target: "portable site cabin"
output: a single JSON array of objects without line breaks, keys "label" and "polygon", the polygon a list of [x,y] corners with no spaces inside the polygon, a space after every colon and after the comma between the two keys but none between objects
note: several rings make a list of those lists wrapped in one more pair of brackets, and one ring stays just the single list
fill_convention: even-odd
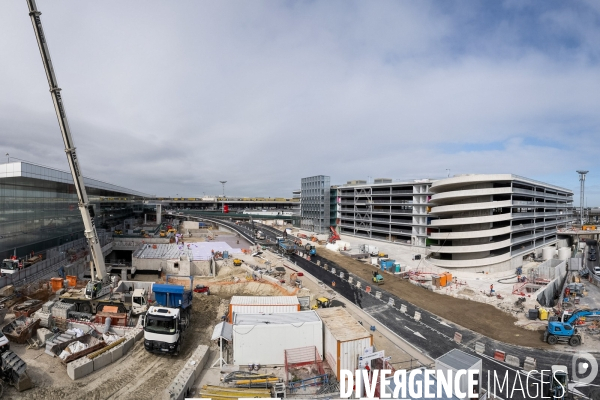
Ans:
[{"label": "portable site cabin", "polygon": [[235,314],[263,314],[290,313],[300,311],[300,304],[298,298],[295,296],[233,296],[230,301],[228,318],[230,323],[233,323]]},{"label": "portable site cabin", "polygon": [[[479,383],[477,389],[478,399],[482,388],[482,360],[479,358],[466,353],[457,349],[453,349],[435,360],[435,369],[444,371],[453,370],[453,378],[458,370],[475,370],[479,371],[478,378]],[[459,388],[454,388],[454,395],[460,399],[468,400],[468,392],[466,397],[458,397],[456,394],[456,389],[460,389],[461,392],[465,393],[468,387],[467,376],[465,373],[460,379]]]},{"label": "portable site cabin", "polygon": [[373,337],[370,331],[365,328],[342,307],[317,309],[317,313],[323,322],[324,328],[324,349],[325,359],[335,373],[338,380],[340,376],[340,370],[349,370],[353,371],[358,369],[358,357],[364,354],[364,350],[373,345]]},{"label": "portable site cabin", "polygon": [[233,325],[233,365],[258,364],[263,365],[285,365],[285,350],[303,347],[315,346],[322,359],[323,353],[323,325],[315,311],[303,311],[299,312],[270,314],[235,314]]}]

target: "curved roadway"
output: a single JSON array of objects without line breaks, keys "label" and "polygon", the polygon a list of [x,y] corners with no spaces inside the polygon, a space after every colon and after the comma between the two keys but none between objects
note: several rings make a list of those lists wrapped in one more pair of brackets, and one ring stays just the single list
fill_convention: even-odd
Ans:
[{"label": "curved roadway", "polygon": [[[497,341],[444,320],[385,291],[385,285],[377,287],[352,274],[342,267],[316,255],[309,261],[297,255],[291,255],[289,259],[324,283],[331,289],[355,304],[369,314],[381,324],[385,326],[423,353],[434,359],[453,349],[457,348],[482,359],[484,372],[483,385],[486,389],[489,371],[495,372],[503,380],[505,372],[509,377],[510,387],[509,391],[496,392],[499,397],[517,399],[541,398],[541,395],[533,397],[535,388],[531,384],[541,378],[539,374],[532,375],[529,384],[531,396],[519,390],[521,386],[527,389],[526,372],[520,368],[514,367],[493,358],[494,351],[498,350],[519,358],[521,366],[526,356],[537,360],[537,370],[550,370],[552,365],[566,365],[571,372],[574,353],[543,350],[511,345]],[[589,398],[600,399],[600,373],[590,385],[577,385],[572,388],[575,398]],[[222,221],[218,222],[247,236],[253,234],[248,224],[238,225]],[[261,229],[270,241],[281,235],[281,231],[262,225]],[[475,342],[484,344],[485,350],[483,354],[475,353]],[[460,343],[453,341],[456,333],[462,334],[462,339]],[[366,286],[372,286],[371,295],[365,292]],[[420,313],[420,321],[415,318],[415,312]],[[328,263],[328,271],[321,267]],[[543,381],[549,381],[547,375]],[[320,261],[321,266],[317,265],[316,261]],[[361,282],[360,288],[355,283]],[[335,267],[335,275],[331,272]],[[491,383],[494,375],[490,375]],[[599,359],[597,353],[594,358]],[[514,385],[515,391],[511,392]],[[212,219],[203,218],[216,222]]]}]

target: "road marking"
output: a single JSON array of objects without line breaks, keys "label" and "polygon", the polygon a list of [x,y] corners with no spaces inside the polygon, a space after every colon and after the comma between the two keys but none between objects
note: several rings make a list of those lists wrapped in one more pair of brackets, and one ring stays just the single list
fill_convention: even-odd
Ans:
[{"label": "road marking", "polygon": [[446,323],[445,322],[435,318],[431,318],[435,321],[447,327],[452,327]]},{"label": "road marking", "polygon": [[420,337],[426,340],[428,339],[423,336],[423,335],[418,332],[411,329],[405,326],[404,327],[404,328],[410,331],[415,335]]}]

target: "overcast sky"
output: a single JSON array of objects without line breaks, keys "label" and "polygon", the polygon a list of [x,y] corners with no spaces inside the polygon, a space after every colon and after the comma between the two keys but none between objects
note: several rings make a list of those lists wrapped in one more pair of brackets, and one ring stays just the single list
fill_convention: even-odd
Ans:
[{"label": "overcast sky", "polygon": [[[152,194],[190,197],[221,193],[220,180],[227,180],[226,195],[289,197],[303,177],[322,174],[331,176],[331,182],[383,177],[398,179],[433,178],[464,173],[513,173],[573,189],[578,204],[579,183],[575,169],[588,169],[587,191],[588,205],[600,207],[600,2],[596,1],[402,1],[390,2],[378,1],[82,1],[38,0],[41,16],[84,175]],[[25,1],[0,1],[0,153],[62,169],[68,168],[48,86]]]}]

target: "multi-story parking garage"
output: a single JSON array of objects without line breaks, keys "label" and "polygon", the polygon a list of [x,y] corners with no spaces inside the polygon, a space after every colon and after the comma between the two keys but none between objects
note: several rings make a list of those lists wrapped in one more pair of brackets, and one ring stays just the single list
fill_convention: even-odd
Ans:
[{"label": "multi-story parking garage", "polygon": [[371,184],[359,182],[338,186],[337,193],[339,200],[337,215],[339,233],[411,245],[420,247],[424,250],[426,245],[428,216],[427,211],[427,203],[430,195],[429,190],[432,183],[429,179],[399,182],[394,182],[390,179],[380,179]]},{"label": "multi-story parking garage", "polygon": [[521,265],[524,256],[546,246],[553,245],[558,241],[557,230],[572,222],[571,210],[573,199],[573,191],[511,174],[475,175],[462,175],[436,181],[431,186],[431,215],[438,218],[431,220],[431,262],[439,266],[448,268],[485,267],[489,270],[507,269]]}]

